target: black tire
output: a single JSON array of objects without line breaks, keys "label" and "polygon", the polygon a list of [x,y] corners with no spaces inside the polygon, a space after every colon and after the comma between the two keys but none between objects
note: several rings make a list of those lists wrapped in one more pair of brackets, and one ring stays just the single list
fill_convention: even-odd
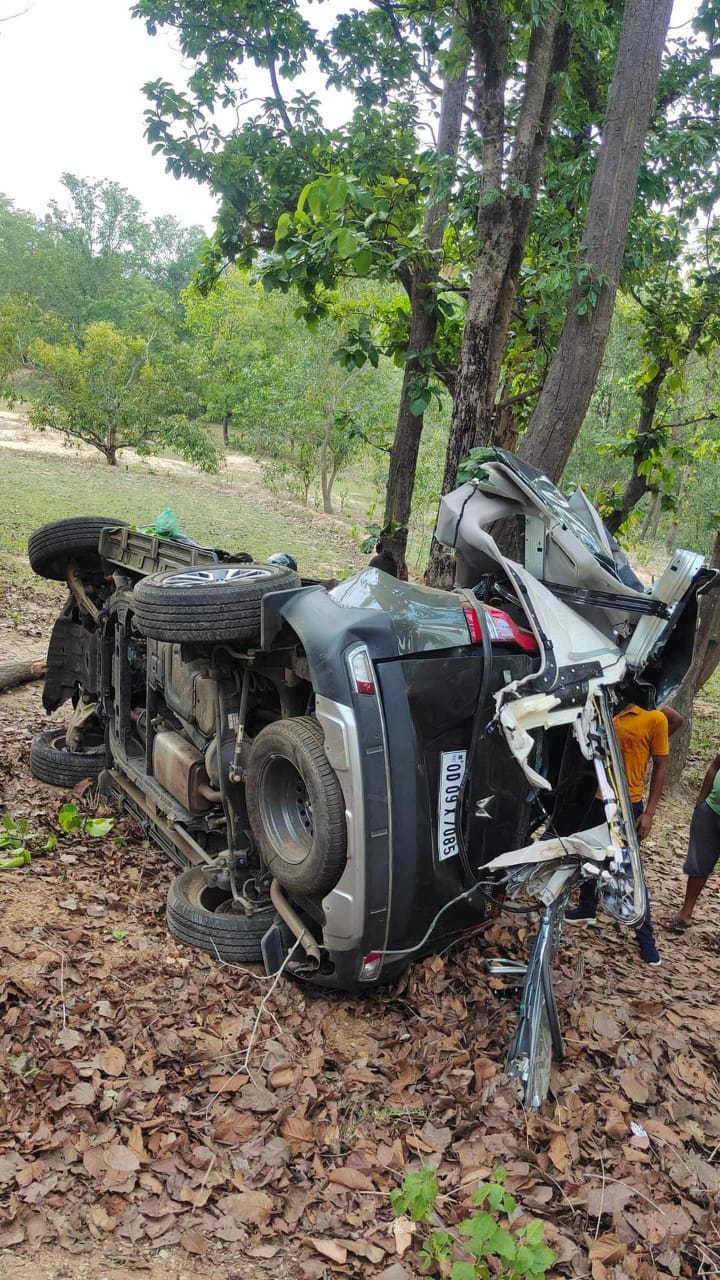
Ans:
[{"label": "black tire", "polygon": [[336,884],[345,865],[347,853],[347,836],[344,799],[339,781],[325,754],[323,733],[317,722],[308,716],[280,720],[263,728],[254,741],[248,763],[245,794],[250,824],[260,853],[266,865],[281,885],[291,891],[316,896],[326,893]]},{"label": "black tire", "polygon": [[28,554],[32,569],[39,576],[54,580],[65,581],[68,567],[73,563],[83,572],[99,572],[101,565],[98,549],[99,536],[103,528],[123,526],[128,522],[113,517],[81,516],[55,521],[42,526],[31,534],[28,543]]},{"label": "black tire", "polygon": [[89,778],[96,778],[105,766],[105,749],[103,744],[91,745],[86,752],[70,752],[65,745],[65,729],[53,729],[42,733],[35,737],[31,745],[29,763],[32,776],[47,784],[65,788],[72,788],[78,783]]},{"label": "black tire", "polygon": [[169,933],[176,941],[202,950],[215,957],[227,962],[262,962],[261,942],[264,935],[278,918],[271,907],[253,916],[221,909],[232,900],[223,891],[207,885],[202,868],[193,867],[183,872],[172,881],[167,895],[167,924]]},{"label": "black tire", "polygon": [[142,579],[134,586],[135,622],[141,633],[150,638],[173,643],[212,643],[260,640],[261,600],[268,592],[293,588],[300,585],[299,575],[287,567],[270,564],[231,564],[165,571]]}]

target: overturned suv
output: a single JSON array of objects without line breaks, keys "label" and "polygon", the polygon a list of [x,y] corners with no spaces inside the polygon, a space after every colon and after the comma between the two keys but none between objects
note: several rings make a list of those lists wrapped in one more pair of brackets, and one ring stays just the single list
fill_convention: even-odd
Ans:
[{"label": "overturned suv", "polygon": [[[43,702],[49,714],[71,699],[68,725],[39,735],[31,747],[31,769],[43,781],[64,785],[98,775],[100,791],[117,799],[183,870],[168,891],[168,927],[174,937],[228,961],[262,961],[319,985],[349,990],[387,981],[409,961],[482,926],[501,901],[541,907],[542,917],[509,1066],[524,1084],[527,1105],[538,1105],[547,1087],[550,1055],[563,1050],[549,976],[564,904],[582,877],[596,876],[604,909],[628,924],[641,920],[646,904],[634,826],[611,718],[621,701],[660,702],[681,679],[691,660],[699,592],[715,581],[699,555],[680,550],[650,592],[630,585],[598,516],[579,490],[568,501],[544,476],[503,451],[490,451],[481,476],[443,499],[436,535],[455,552],[457,582],[450,593],[412,585],[371,567],[335,585],[300,578],[294,569],[133,530],[110,518],[82,517],[43,526],[29,539],[30,564],[39,575],[67,581],[70,593],[52,632]],[[506,558],[487,529],[511,518],[522,528],[519,560]],[[587,830],[587,816],[599,787],[607,822]]]}]

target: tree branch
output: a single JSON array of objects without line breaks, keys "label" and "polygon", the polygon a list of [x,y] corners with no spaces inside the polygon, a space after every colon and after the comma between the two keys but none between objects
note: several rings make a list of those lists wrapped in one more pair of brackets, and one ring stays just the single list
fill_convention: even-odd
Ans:
[{"label": "tree branch", "polygon": [[271,51],[271,38],[269,29],[266,25],[265,32],[268,43],[268,67],[274,94],[280,115],[287,133],[292,135],[293,127],[280,88],[277,76],[275,60],[273,53]]},{"label": "tree branch", "polygon": [[389,22],[397,42],[410,56],[419,80],[434,96],[440,96],[442,92],[441,87],[435,84],[409,50],[392,4],[384,0],[370,0],[371,4],[385,14]]}]

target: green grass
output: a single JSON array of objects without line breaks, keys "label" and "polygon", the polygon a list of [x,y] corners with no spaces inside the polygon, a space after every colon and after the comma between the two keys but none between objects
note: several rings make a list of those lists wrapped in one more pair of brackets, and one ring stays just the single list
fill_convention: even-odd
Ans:
[{"label": "green grass", "polygon": [[288,550],[296,557],[300,571],[310,576],[330,576],[343,569],[360,567],[367,562],[350,538],[296,508],[287,510],[281,500],[263,491],[257,476],[206,477],[189,471],[177,475],[153,473],[147,466],[109,468],[101,459],[53,456],[3,449],[0,453],[0,548],[11,555],[23,576],[28,535],[39,525],[72,515],[95,514],[117,517],[137,525],[150,525],[162,510],[169,507],[176,511],[182,532],[203,543],[233,551],[247,550],[258,560],[277,550]]},{"label": "green grass", "polygon": [[720,668],[718,668],[695,698],[693,712],[692,738],[685,775],[685,779],[692,788],[699,787],[708,765],[712,759],[720,750]]}]

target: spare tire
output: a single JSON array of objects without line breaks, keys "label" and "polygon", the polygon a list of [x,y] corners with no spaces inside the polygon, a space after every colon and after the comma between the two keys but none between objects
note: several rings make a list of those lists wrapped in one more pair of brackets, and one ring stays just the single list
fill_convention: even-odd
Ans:
[{"label": "spare tire", "polygon": [[261,857],[279,883],[290,891],[318,896],[327,892],[336,884],[345,865],[347,853],[347,836],[344,799],[339,781],[325,754],[323,731],[312,717],[293,717],[277,721],[263,728],[254,740],[248,763],[245,790],[249,821]]},{"label": "spare tire", "polygon": [[105,767],[105,748],[103,743],[90,745],[87,751],[77,753],[66,748],[65,729],[51,729],[35,737],[31,745],[29,763],[32,776],[47,784],[65,788],[71,788],[88,778],[96,778]]},{"label": "spare tire", "polygon": [[28,554],[32,569],[39,576],[54,580],[65,581],[68,567],[75,564],[81,572],[99,572],[101,565],[98,549],[99,536],[103,528],[125,526],[127,521],[113,517],[81,516],[68,518],[43,525],[31,534],[28,543]]},{"label": "spare tire", "polygon": [[202,950],[225,962],[262,962],[261,940],[278,918],[271,906],[251,916],[231,910],[232,897],[218,888],[208,885],[201,867],[193,867],[183,872],[172,881],[167,895],[167,919],[168,931],[175,940]]},{"label": "spare tire", "polygon": [[300,587],[300,575],[286,567],[273,564],[234,564],[230,563],[166,571],[141,579],[134,588],[135,624],[140,632],[150,638],[173,643],[215,643],[239,641],[259,641],[262,599],[268,592]]}]

